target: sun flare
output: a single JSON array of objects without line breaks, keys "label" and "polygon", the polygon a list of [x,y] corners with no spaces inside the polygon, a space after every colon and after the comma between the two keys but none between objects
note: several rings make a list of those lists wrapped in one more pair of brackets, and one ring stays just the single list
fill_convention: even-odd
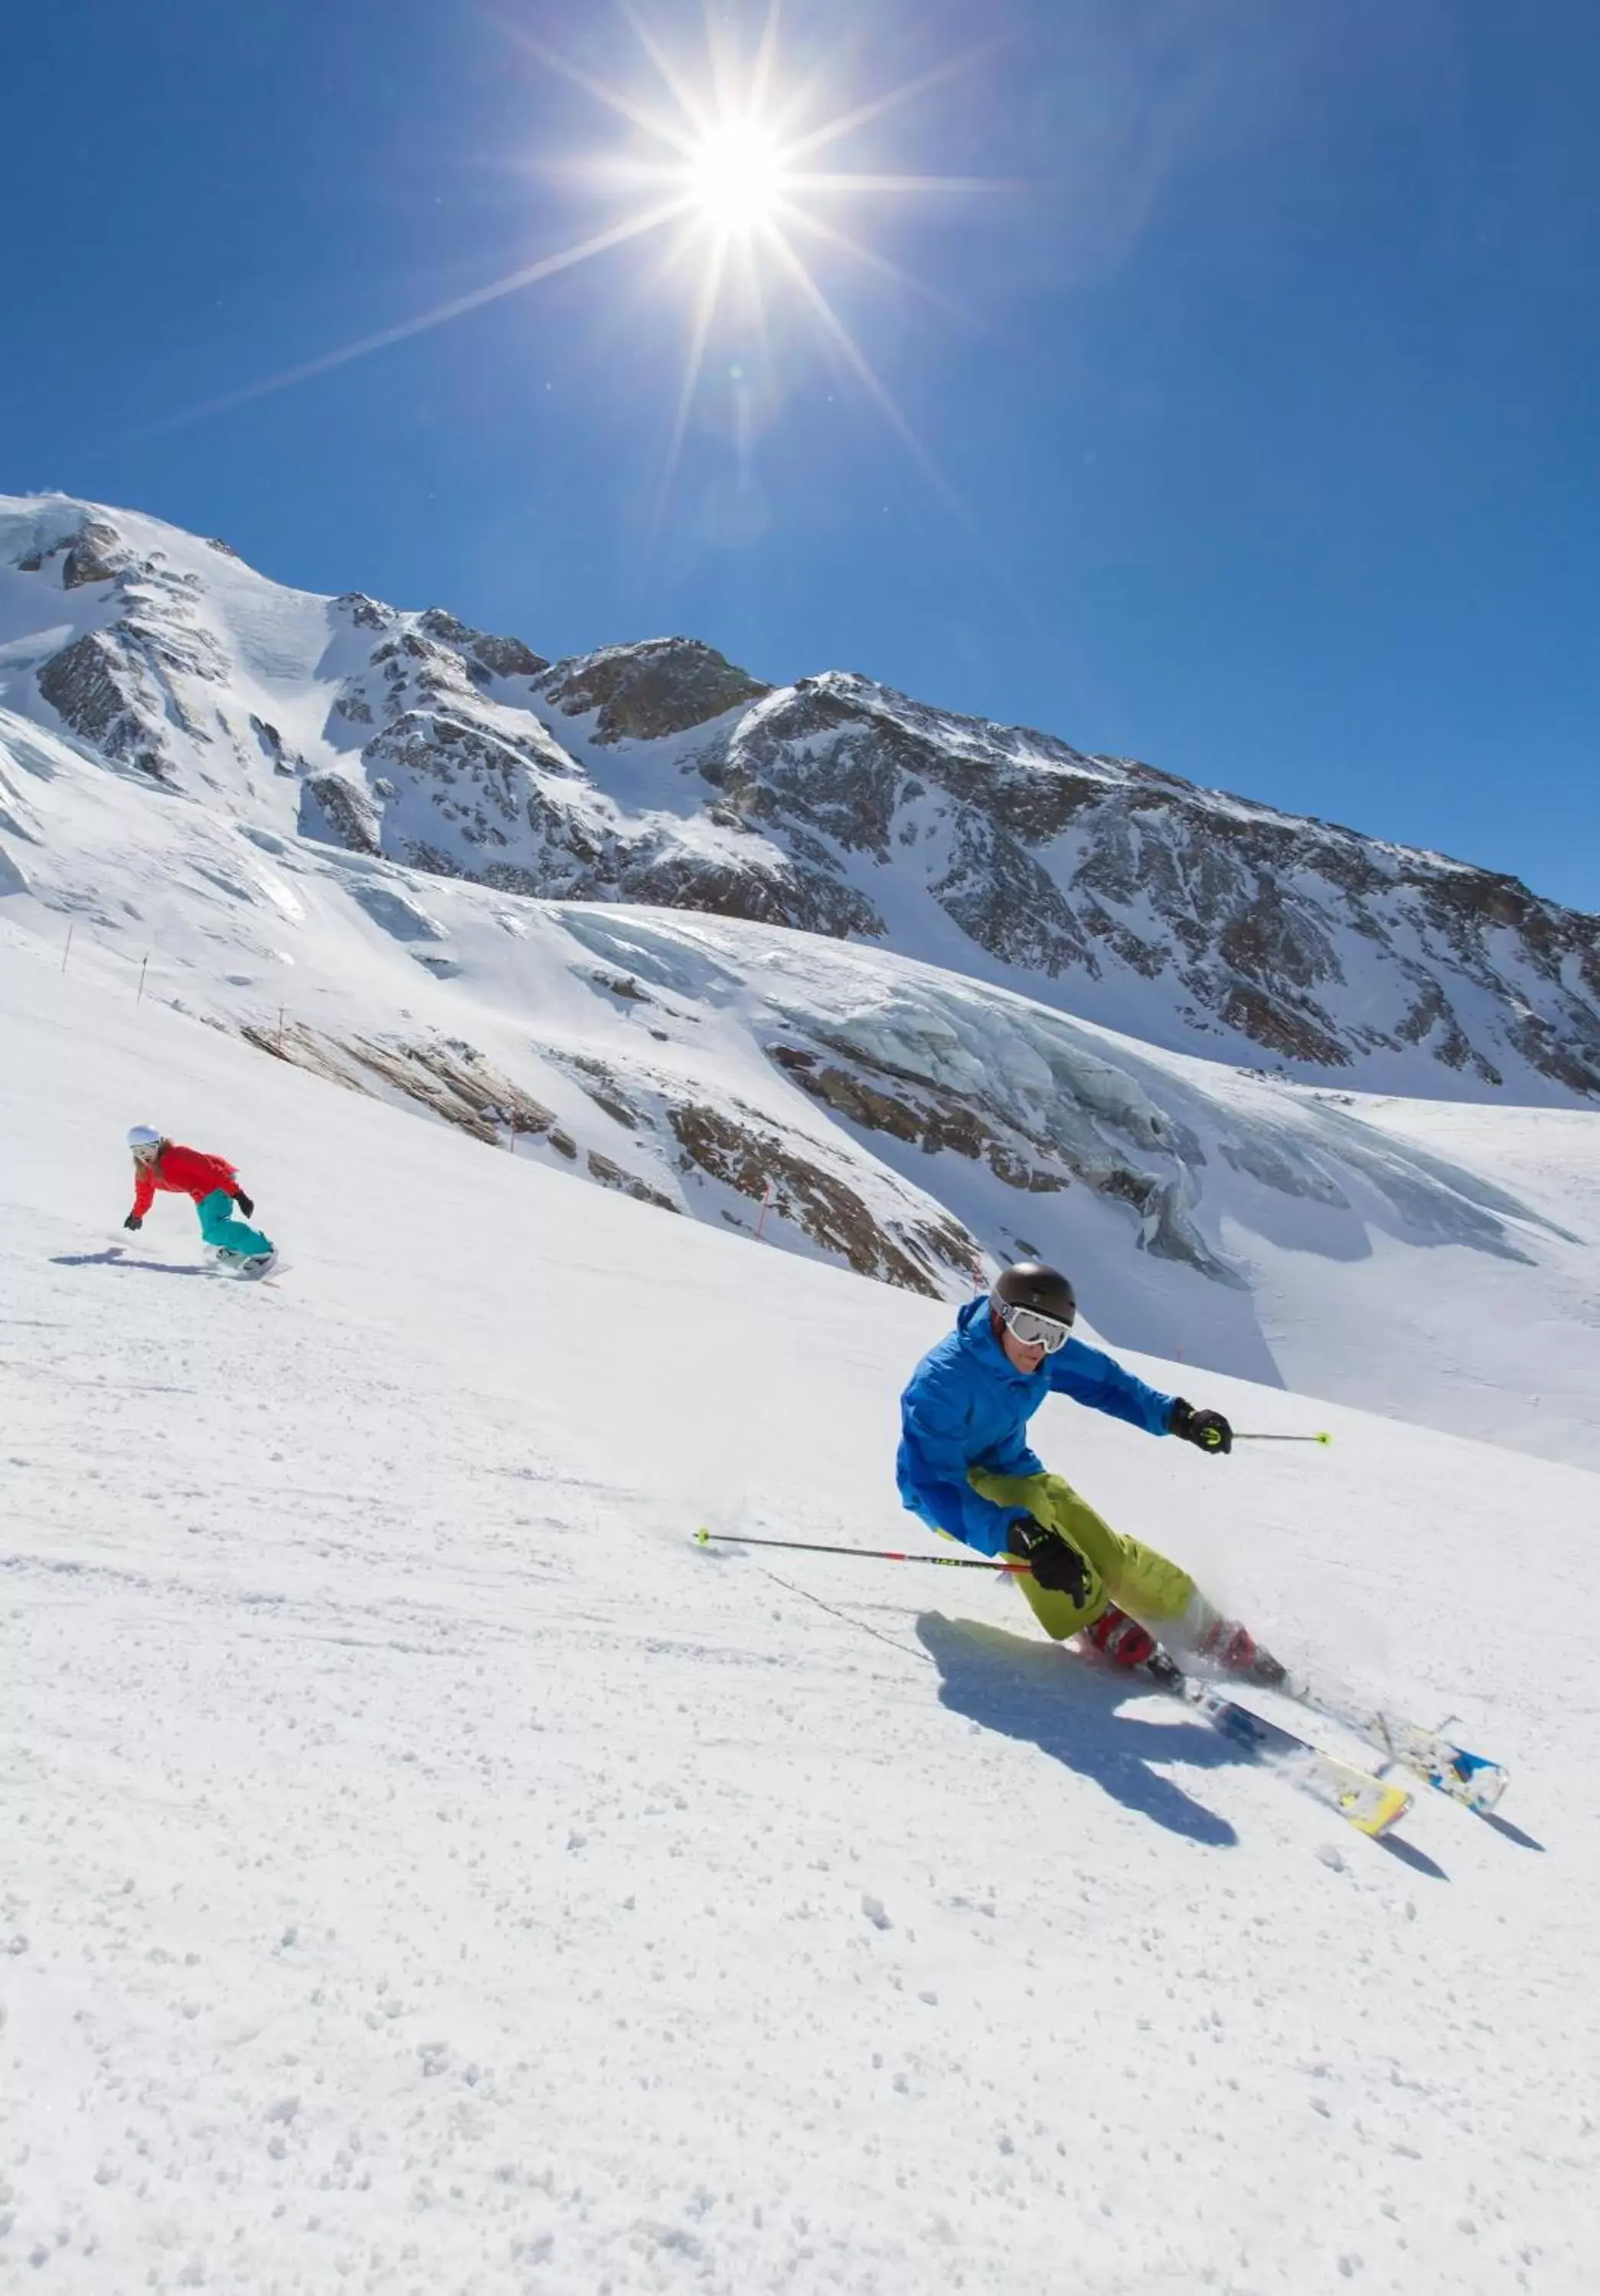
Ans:
[{"label": "sun flare", "polygon": [[704,62],[681,62],[631,0],[616,2],[649,70],[640,85],[607,81],[521,31],[512,36],[523,51],[611,113],[625,131],[612,147],[562,162],[558,171],[609,207],[576,241],[431,308],[182,414],[178,422],[234,406],[335,371],[628,246],[654,239],[664,250],[659,277],[687,290],[685,364],[661,496],[664,508],[703,376],[718,371],[718,338],[737,336],[741,346],[719,371],[748,381],[753,360],[778,397],[793,370],[797,324],[821,344],[825,357],[868,396],[946,499],[955,497],[823,283],[828,269],[844,269],[894,295],[915,294],[950,311],[953,307],[851,231],[844,219],[863,201],[906,201],[984,188],[970,178],[875,169],[862,141],[886,116],[965,72],[975,53],[950,56],[883,94],[827,110],[830,59],[797,72],[779,61],[779,0],[767,0],[763,29],[746,50],[708,13]]},{"label": "sun flare", "polygon": [[851,210],[876,200],[903,202],[980,189],[972,179],[875,168],[867,140],[883,119],[937,87],[961,79],[979,50],[948,56],[882,94],[839,102],[838,58],[816,53],[800,69],[779,57],[779,0],[769,0],[754,43],[740,42],[708,7],[705,57],[697,62],[677,54],[644,12],[644,0],[616,0],[649,70],[641,82],[607,79],[523,35],[538,61],[612,114],[625,131],[615,144],[570,165],[569,174],[613,206],[611,227],[550,263],[554,269],[643,238],[659,239],[664,251],[657,279],[686,294],[685,360],[656,515],[662,518],[703,381],[733,377],[743,382],[747,414],[764,388],[767,405],[781,398],[798,366],[798,328],[812,337],[831,365],[867,395],[947,501],[956,498],[824,283],[827,268],[853,272],[852,300],[864,309],[863,283],[953,308],[848,227]]},{"label": "sun flare", "polygon": [[775,219],[784,196],[785,174],[783,151],[774,132],[756,119],[748,119],[723,126],[704,138],[689,165],[689,185],[697,206],[714,226],[728,234],[754,232]]}]

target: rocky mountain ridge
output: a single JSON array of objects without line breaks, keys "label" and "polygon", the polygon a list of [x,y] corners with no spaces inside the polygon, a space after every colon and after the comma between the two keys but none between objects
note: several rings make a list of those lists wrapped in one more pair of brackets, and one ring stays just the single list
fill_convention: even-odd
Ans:
[{"label": "rocky mountain ridge", "polygon": [[1590,1103],[1600,1097],[1600,921],[1540,899],[1514,879],[1210,791],[1133,760],[1083,753],[1056,737],[933,709],[854,674],[829,672],[773,689],[692,639],[655,639],[552,664],[521,641],[476,631],[440,609],[406,613],[357,594],[324,600],[266,581],[226,551],[139,517],[53,496],[0,503],[0,699],[87,745],[114,767],[355,851],[519,894],[669,905],[875,943],[1007,987],[1156,1044],[1309,1078],[1454,1097]]}]

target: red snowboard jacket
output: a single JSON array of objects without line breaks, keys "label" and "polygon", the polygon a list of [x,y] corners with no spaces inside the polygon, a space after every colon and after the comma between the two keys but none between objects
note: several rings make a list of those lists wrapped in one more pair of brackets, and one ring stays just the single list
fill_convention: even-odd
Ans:
[{"label": "red snowboard jacket", "polygon": [[170,1141],[163,1144],[152,1164],[137,1164],[134,1210],[141,1218],[149,1212],[157,1191],[187,1194],[197,1203],[218,1189],[235,1198],[240,1189],[234,1168],[225,1160]]}]

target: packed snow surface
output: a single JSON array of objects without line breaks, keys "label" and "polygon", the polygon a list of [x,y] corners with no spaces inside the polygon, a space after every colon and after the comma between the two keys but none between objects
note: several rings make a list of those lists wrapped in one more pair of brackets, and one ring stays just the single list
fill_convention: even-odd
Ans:
[{"label": "packed snow surface", "polygon": [[[1014,1592],[974,1574],[794,1554],[708,1557],[688,1543],[694,1526],[931,1549],[891,1488],[898,1390],[952,1308],[632,1202],[324,1084],[53,955],[0,921],[0,1405],[5,1432],[0,2284],[92,2296],[151,2290],[480,2292],[480,2296],[1183,2296],[1579,2294],[1592,2288],[1600,2112],[1594,1934],[1600,1575],[1593,1474],[1164,1363],[1135,1367],[1258,1427],[1333,1431],[1333,1447],[1243,1447],[1224,1462],[1054,1402],[1036,1423],[1042,1450],[1118,1523],[1164,1545],[1292,1656],[1316,1657],[1512,1767],[1500,1825],[1422,1790],[1392,1847],[1370,1844],[1181,1710],[1041,1641]],[[248,1288],[203,1273],[191,1208],[164,1197],[138,1236],[122,1233],[134,1120],[234,1158],[289,1272]]]}]

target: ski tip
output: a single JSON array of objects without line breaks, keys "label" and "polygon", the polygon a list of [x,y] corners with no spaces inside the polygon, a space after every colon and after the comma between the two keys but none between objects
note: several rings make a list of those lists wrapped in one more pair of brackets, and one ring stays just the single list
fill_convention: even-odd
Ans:
[{"label": "ski tip", "polygon": [[1347,1799],[1344,1814],[1358,1830],[1371,1838],[1380,1838],[1404,1816],[1413,1805],[1410,1792],[1397,1786],[1387,1786],[1366,1800],[1364,1807],[1353,1794]]},{"label": "ski tip", "polygon": [[1435,1775],[1431,1782],[1440,1790],[1481,1815],[1496,1808],[1509,1783],[1509,1775],[1501,1766],[1465,1752],[1459,1752],[1446,1770]]}]

